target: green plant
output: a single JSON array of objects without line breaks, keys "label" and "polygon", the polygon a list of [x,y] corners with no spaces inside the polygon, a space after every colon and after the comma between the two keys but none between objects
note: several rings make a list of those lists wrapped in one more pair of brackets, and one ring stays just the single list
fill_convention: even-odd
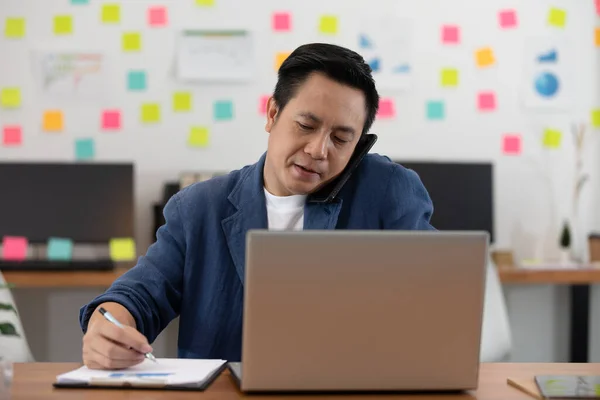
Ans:
[{"label": "green plant", "polygon": [[562,231],[560,239],[560,244],[562,249],[567,249],[570,247],[571,243],[571,236],[569,226],[567,222],[565,222]]},{"label": "green plant", "polygon": [[[5,321],[4,322],[0,321],[0,336],[14,336],[19,337],[22,336],[18,333],[16,328],[13,323]],[[13,312],[17,315],[17,311],[13,304],[9,303],[0,303],[0,311],[6,311]],[[15,286],[11,284],[1,284],[0,289],[9,289]]]}]

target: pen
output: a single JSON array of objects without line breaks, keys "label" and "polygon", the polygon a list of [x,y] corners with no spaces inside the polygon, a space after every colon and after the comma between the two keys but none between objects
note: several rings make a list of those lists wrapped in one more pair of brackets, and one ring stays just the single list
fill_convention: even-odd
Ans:
[{"label": "pen", "polygon": [[[104,317],[105,318],[112,323],[121,328],[124,328],[124,326],[109,312],[102,307],[101,308],[100,306],[99,311]],[[156,363],[157,361],[155,357],[152,353],[144,353],[145,357],[155,362]]]}]

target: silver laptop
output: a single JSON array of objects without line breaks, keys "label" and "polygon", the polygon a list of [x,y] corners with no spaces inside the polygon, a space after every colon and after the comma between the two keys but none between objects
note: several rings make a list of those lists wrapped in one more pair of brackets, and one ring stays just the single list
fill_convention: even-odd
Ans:
[{"label": "silver laptop", "polygon": [[229,363],[230,371],[243,392],[364,391],[460,391],[477,388],[488,241],[488,233],[482,232],[371,231],[325,230],[289,232],[263,231],[248,231],[247,236],[242,353],[241,363]]}]

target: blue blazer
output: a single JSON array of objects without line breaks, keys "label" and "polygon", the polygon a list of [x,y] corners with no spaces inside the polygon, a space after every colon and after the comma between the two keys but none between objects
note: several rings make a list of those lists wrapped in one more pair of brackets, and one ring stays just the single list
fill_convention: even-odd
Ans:
[{"label": "blue blazer", "polygon": [[[152,343],[161,331],[175,318],[179,316],[178,358],[217,358],[240,362],[241,344],[246,232],[250,229],[266,229],[268,224],[263,181],[264,156],[257,163],[222,176],[188,186],[170,199],[163,210],[167,222],[157,231],[157,240],[138,261],[137,265],[120,277],[101,295],[80,309],[81,330],[86,331],[90,315],[101,302],[117,302],[127,308],[135,319],[137,328]],[[433,229],[429,223],[433,208],[429,195],[415,172],[405,168],[380,155],[367,154],[333,201],[326,203],[312,202],[310,195],[305,206],[304,229],[373,229],[426,230]]]}]

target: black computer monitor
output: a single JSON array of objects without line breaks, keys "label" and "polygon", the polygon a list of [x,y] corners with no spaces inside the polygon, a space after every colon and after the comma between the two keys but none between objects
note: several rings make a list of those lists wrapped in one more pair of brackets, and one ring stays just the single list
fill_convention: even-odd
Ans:
[{"label": "black computer monitor", "polygon": [[42,243],[47,241],[49,237],[62,237],[71,239],[77,243],[106,243],[113,237],[134,237],[134,168],[132,164],[114,164],[32,163],[0,163],[0,237],[7,235],[25,236],[33,243]]},{"label": "black computer monitor", "polygon": [[492,163],[442,162],[408,161],[395,161],[400,164],[415,171],[420,177],[431,197],[434,207],[434,212],[430,223],[438,230],[478,230],[490,232],[490,242],[494,242],[493,170]]}]

